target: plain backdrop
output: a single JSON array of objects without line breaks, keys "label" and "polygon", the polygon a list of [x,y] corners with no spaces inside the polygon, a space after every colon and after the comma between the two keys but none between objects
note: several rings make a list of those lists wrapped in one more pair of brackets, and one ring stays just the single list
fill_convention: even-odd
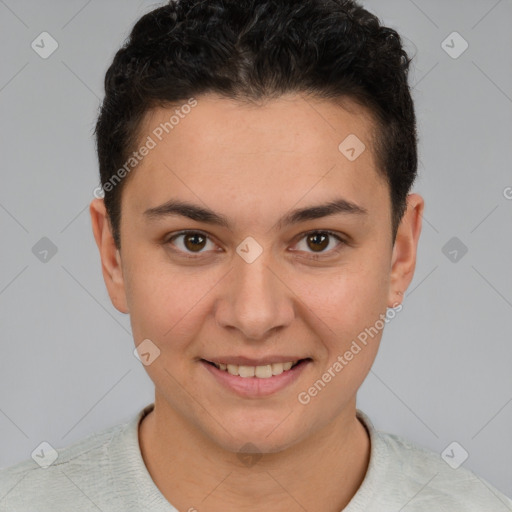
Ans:
[{"label": "plain backdrop", "polygon": [[[401,435],[440,454],[454,440],[470,454],[464,464],[508,495],[512,496],[512,264],[512,58],[512,0],[370,0],[362,3],[403,36],[409,54],[414,56],[411,79],[418,120],[420,161],[419,177],[414,188],[426,202],[415,277],[405,295],[403,310],[386,327],[377,359],[358,396],[358,407],[368,414],[378,429]],[[158,5],[148,1],[122,0],[0,0],[0,227],[1,231],[0,300],[1,351],[0,360],[0,468],[26,459],[43,439],[59,449],[91,433],[127,420],[153,399],[153,385],[136,356],[128,317],[115,310],[106,291],[87,209],[99,180],[92,134],[103,89],[104,72],[137,18]],[[30,46],[45,31],[58,43],[58,48],[45,59]],[[41,262],[41,247],[48,251]]]}]

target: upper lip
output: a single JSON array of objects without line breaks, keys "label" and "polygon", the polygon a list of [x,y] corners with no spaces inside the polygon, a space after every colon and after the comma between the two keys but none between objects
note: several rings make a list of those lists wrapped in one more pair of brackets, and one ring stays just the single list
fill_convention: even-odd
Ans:
[{"label": "upper lip", "polygon": [[203,358],[207,361],[218,364],[220,363],[241,366],[263,366],[275,363],[295,362],[296,361],[307,358],[295,356],[288,356],[277,355],[273,356],[269,356],[255,359],[242,356],[232,357],[234,356],[220,356],[212,358]]}]

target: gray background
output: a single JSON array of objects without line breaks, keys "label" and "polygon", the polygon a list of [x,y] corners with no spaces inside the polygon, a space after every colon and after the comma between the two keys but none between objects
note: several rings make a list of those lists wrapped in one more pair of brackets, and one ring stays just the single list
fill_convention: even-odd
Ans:
[{"label": "gray background", "polygon": [[[440,453],[454,440],[470,453],[464,464],[510,497],[512,490],[512,339],[510,325],[512,314],[512,199],[512,120],[512,0],[418,0],[370,0],[362,3],[403,35],[408,51],[415,55],[412,73],[420,139],[420,175],[414,190],[424,196],[426,205],[415,277],[405,296],[403,311],[386,327],[377,361],[359,393],[358,407],[369,414],[377,428],[401,435]],[[153,399],[153,385],[134,353],[128,317],[113,309],[103,282],[98,252],[92,235],[88,207],[99,180],[92,132],[103,87],[104,73],[135,20],[157,4],[131,0],[18,1],[0,0],[0,132],[1,150],[0,227],[1,231],[0,300],[1,347],[0,370],[0,468],[27,458],[43,439],[59,449],[92,433],[125,420]],[[42,59],[30,46],[42,31],[48,31],[60,46],[48,59]],[[459,58],[451,58],[441,44],[455,30],[470,44]],[[44,236],[56,245],[58,253],[41,262],[31,249]],[[461,39],[447,40],[453,51],[461,50]],[[462,256],[462,243],[469,251]]]}]

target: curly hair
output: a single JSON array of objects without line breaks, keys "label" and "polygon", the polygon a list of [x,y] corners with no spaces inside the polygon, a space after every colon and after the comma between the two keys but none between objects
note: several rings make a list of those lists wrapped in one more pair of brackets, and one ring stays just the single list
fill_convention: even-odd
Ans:
[{"label": "curly hair", "polygon": [[417,138],[415,113],[408,83],[409,58],[396,31],[382,25],[377,17],[352,0],[170,0],[167,4],[148,12],[137,21],[125,43],[117,52],[105,76],[105,95],[96,124],[95,133],[101,183],[104,188],[104,200],[115,243],[120,248],[121,193],[127,178],[114,187],[104,187],[127,159],[137,143],[144,116],[154,107],[180,104],[195,96],[212,92],[226,98],[244,102],[271,99],[287,93],[306,93],[320,99],[338,101],[349,99],[365,107],[374,119],[372,145],[379,172],[388,184],[392,208],[392,235],[393,241],[406,208],[407,196],[417,175]]}]

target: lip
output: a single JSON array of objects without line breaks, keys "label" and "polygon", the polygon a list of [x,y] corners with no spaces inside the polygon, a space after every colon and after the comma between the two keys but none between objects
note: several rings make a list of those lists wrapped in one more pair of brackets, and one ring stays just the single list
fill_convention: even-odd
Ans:
[{"label": "lip", "polygon": [[242,365],[247,366],[262,366],[274,363],[279,363],[294,362],[303,359],[307,359],[307,357],[293,356],[286,356],[288,355],[281,356],[277,355],[254,359],[243,356],[234,357],[229,355],[212,358],[202,358],[210,362],[217,363],[230,364],[240,366]]},{"label": "lip", "polygon": [[[267,378],[262,378],[252,377],[246,378],[229,374],[227,371],[220,370],[205,360],[199,360],[203,366],[222,386],[240,396],[246,398],[256,398],[268,396],[274,394],[295,382],[310,363],[312,359],[303,359],[294,367],[278,375]],[[236,358],[226,358],[232,360],[241,360]],[[291,361],[290,358],[283,362]],[[279,362],[273,359],[272,362]]]}]

